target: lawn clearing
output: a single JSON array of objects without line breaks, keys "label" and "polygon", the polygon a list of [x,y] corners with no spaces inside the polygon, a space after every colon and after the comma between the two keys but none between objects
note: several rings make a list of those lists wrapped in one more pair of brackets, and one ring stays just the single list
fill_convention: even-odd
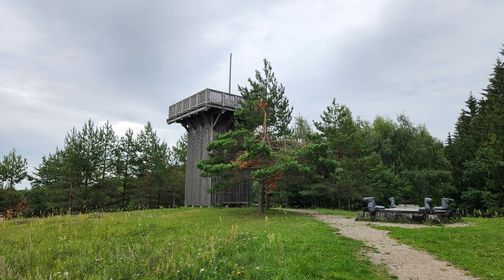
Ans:
[{"label": "lawn clearing", "polygon": [[469,271],[475,275],[484,279],[504,279],[504,218],[485,219],[479,218],[465,218],[464,221],[473,222],[475,226],[460,227],[456,228],[452,227],[445,227],[441,226],[417,229],[409,229],[393,227],[380,227],[391,231],[390,236],[399,240],[404,243],[427,251],[440,259],[448,261],[453,264]]},{"label": "lawn clearing", "polygon": [[366,278],[389,279],[382,270],[372,266],[369,261],[360,256],[359,252],[362,248],[362,243],[336,235],[328,226],[307,216],[281,211],[268,212],[266,216],[257,215],[256,209],[183,208],[113,213],[100,213],[72,216],[61,216],[39,219],[23,219],[0,222],[0,279],[362,279]]}]

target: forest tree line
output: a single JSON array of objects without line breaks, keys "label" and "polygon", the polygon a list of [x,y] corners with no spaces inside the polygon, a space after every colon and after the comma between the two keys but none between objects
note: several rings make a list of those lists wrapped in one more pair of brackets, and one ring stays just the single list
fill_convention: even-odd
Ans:
[{"label": "forest tree line", "polygon": [[269,62],[265,60],[263,71],[256,71],[255,80],[249,79],[249,86],[238,87],[245,100],[235,113],[235,128],[219,136],[209,144],[210,157],[198,165],[204,176],[216,176],[222,179],[214,186],[214,190],[225,188],[244,178],[251,180],[256,189],[259,210],[272,205],[282,205],[292,207],[322,207],[358,209],[364,196],[373,196],[382,204],[392,196],[401,201],[420,203],[426,195],[438,200],[453,193],[451,166],[446,156],[443,143],[430,135],[425,126],[414,126],[405,115],[400,115],[396,121],[380,117],[371,122],[355,118],[348,107],[334,101],[322,112],[320,121],[313,122],[314,128],[302,117],[294,118],[294,124],[290,126],[292,109],[286,96],[284,86],[277,81]]},{"label": "forest tree line", "polygon": [[[504,62],[499,58],[494,66],[488,85],[481,93],[482,98],[478,100],[471,94],[466,102],[466,107],[462,111],[455,126],[455,132],[447,137],[446,153],[452,167],[456,199],[460,200],[465,208],[474,209],[488,209],[492,211],[502,211],[504,207]],[[504,57],[504,49],[499,53]]]},{"label": "forest tree line", "polygon": [[[265,59],[262,71],[256,71],[255,79],[249,79],[247,86],[239,86],[239,90],[244,99],[241,106],[235,113],[235,128],[219,136],[209,144],[210,157],[198,164],[203,176],[216,176],[222,178],[211,190],[216,191],[234,184],[243,177],[251,180],[256,190],[259,211],[270,205],[282,205],[292,207],[323,207],[357,209],[361,207],[361,198],[367,196],[374,196],[380,204],[388,205],[388,197],[395,197],[398,202],[421,204],[425,196],[440,202],[442,197],[456,198],[458,208],[465,211],[483,210],[488,214],[504,213],[504,64],[499,56],[495,65],[487,87],[483,90],[481,100],[477,100],[471,95],[456,124],[453,136],[449,134],[446,144],[431,136],[424,125],[414,125],[403,113],[395,120],[379,117],[370,122],[353,117],[351,110],[346,106],[333,101],[322,113],[319,121],[313,122],[314,128],[302,117],[295,118],[293,126],[289,126],[293,109],[290,105],[283,85],[277,81],[270,63]],[[504,55],[504,49],[499,54]]]},{"label": "forest tree line", "polygon": [[[129,128],[122,137],[117,136],[109,122],[99,127],[90,119],[80,130],[75,128],[66,134],[63,147],[42,158],[42,162],[31,175],[26,173],[27,163],[14,149],[0,161],[0,213],[21,215],[44,215],[52,213],[67,213],[97,211],[110,211],[168,207],[176,207],[183,204],[186,145],[185,136],[172,147],[161,141],[149,122],[137,135]],[[24,190],[15,190],[14,185],[19,183],[24,179],[31,181],[31,188]],[[7,213],[9,208],[12,213]]]},{"label": "forest tree line", "polygon": [[[249,86],[238,86],[244,101],[235,114],[235,128],[219,136],[209,144],[210,157],[198,164],[203,176],[217,176],[221,178],[211,191],[229,187],[245,177],[253,182],[259,208],[275,205],[294,207],[321,207],[355,209],[361,206],[361,197],[374,196],[380,204],[387,205],[389,196],[399,201],[420,204],[426,195],[438,201],[443,197],[455,198],[460,209],[471,211],[504,212],[504,63],[498,58],[486,87],[478,100],[471,94],[460,114],[453,133],[443,142],[433,137],[423,125],[415,125],[403,113],[394,120],[378,116],[371,122],[353,116],[350,108],[333,100],[321,114],[320,119],[312,123],[300,116],[292,118],[292,110],[283,85],[277,81],[269,62],[265,60],[263,69],[256,72],[255,79],[249,79]],[[9,209],[25,215],[41,215],[49,213],[123,210],[181,206],[183,201],[187,139],[183,138],[170,148],[160,140],[149,123],[136,135],[130,130],[119,138],[108,123],[98,127],[89,120],[80,130],[72,129],[65,137],[64,146],[44,158],[33,174],[26,174],[26,161],[13,150],[0,161],[0,213]],[[18,191],[13,187],[25,178],[29,178],[32,188]]]}]

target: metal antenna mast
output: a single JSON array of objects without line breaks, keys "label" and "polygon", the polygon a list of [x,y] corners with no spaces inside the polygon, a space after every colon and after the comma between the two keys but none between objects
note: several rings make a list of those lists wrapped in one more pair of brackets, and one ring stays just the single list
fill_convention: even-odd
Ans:
[{"label": "metal antenna mast", "polygon": [[231,94],[231,77],[232,73],[231,75],[232,67],[232,53],[230,53],[229,69],[229,80],[228,93]]},{"label": "metal antenna mast", "polygon": [[[213,124],[213,127],[215,127],[220,117],[225,111],[224,107],[225,103],[224,98],[225,100],[225,97],[223,93],[221,96],[221,106],[222,110],[221,111],[217,116]],[[232,53],[230,53],[229,68],[229,74],[228,89],[228,93],[231,94],[231,82],[232,64]]]}]

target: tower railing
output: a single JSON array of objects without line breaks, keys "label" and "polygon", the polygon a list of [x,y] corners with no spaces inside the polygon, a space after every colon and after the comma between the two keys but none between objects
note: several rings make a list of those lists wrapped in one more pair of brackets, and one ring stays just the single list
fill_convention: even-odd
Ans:
[{"label": "tower railing", "polygon": [[174,104],[169,107],[169,114],[168,119],[173,119],[184,114],[197,109],[201,107],[207,106],[212,107],[221,107],[228,110],[235,110],[239,105],[240,101],[243,97],[235,95],[210,89],[206,89],[202,91],[197,93]]}]

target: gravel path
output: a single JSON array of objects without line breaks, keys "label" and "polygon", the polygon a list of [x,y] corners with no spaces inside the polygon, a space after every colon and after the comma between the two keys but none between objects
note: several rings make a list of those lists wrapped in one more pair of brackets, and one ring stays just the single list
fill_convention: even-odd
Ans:
[{"label": "gravel path", "polygon": [[[468,275],[466,271],[453,267],[449,262],[438,260],[424,251],[420,251],[400,243],[389,237],[387,231],[371,228],[367,223],[357,222],[352,219],[334,215],[323,215],[314,211],[306,210],[296,210],[294,211],[312,215],[317,219],[322,221],[339,230],[341,235],[357,240],[363,241],[367,246],[375,248],[377,250],[369,250],[367,254],[373,263],[386,266],[390,274],[396,276],[400,279],[408,280],[413,279],[442,279],[446,280],[465,279],[479,279]],[[391,226],[392,225],[384,223],[383,225]]]},{"label": "gravel path", "polygon": [[[435,227],[439,227],[439,225],[434,225],[414,224],[409,224],[386,222],[372,222],[361,221],[357,222],[357,223],[369,225],[381,226],[390,227],[411,228],[424,228]],[[462,227],[473,226],[474,224],[475,223],[467,222],[458,222],[456,223],[445,224],[441,226],[444,227]]]}]

